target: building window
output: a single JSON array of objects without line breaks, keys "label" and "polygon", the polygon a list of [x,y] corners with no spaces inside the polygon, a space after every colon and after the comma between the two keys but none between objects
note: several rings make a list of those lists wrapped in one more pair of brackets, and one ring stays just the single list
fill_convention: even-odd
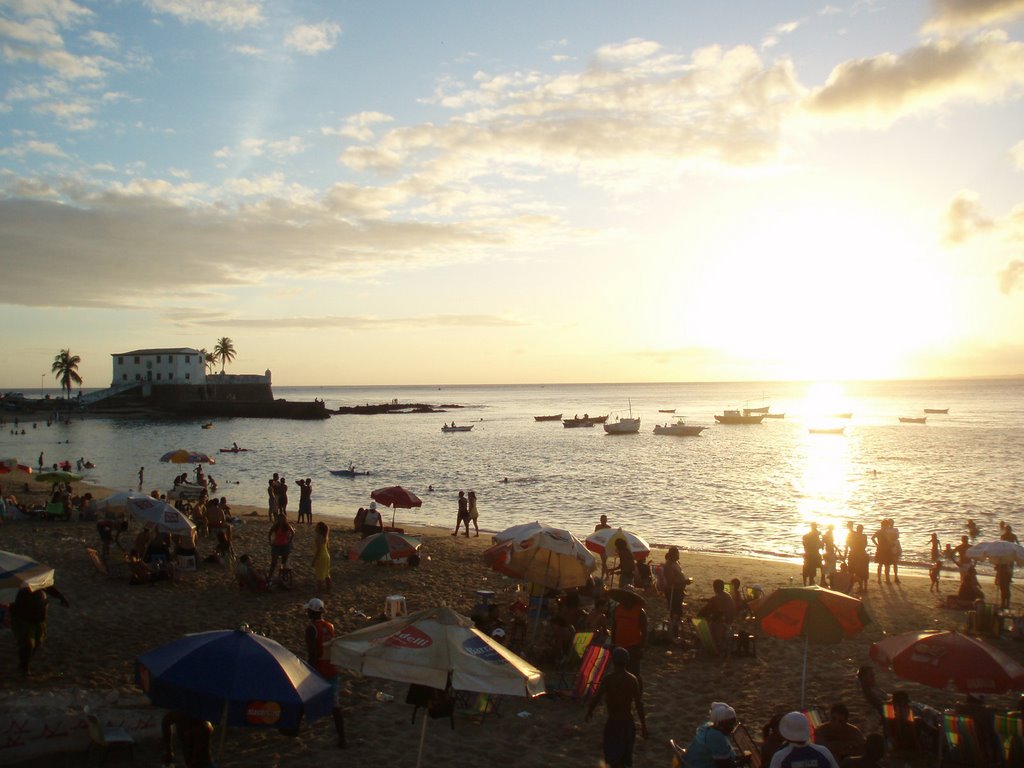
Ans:
[{"label": "building window", "polygon": [[168,380],[173,380],[174,376],[173,372],[170,372],[168,375]]},{"label": "building window", "polygon": [[135,374],[135,380],[137,381],[141,381],[141,374],[137,374],[139,373]]},{"label": "building window", "polygon": [[156,362],[158,363],[162,362],[161,355],[157,355],[156,358]]},{"label": "building window", "polygon": [[118,363],[119,365],[123,365],[124,363],[124,358],[123,356],[119,356],[118,359]]},{"label": "building window", "polygon": [[162,375],[161,373],[157,373],[156,377],[157,381],[160,381],[162,379]]},{"label": "building window", "polygon": [[138,356],[134,356],[134,362],[135,364],[139,364],[140,362],[140,357]]},{"label": "building window", "polygon": [[128,377],[126,373],[121,375],[123,376],[123,379],[121,380],[126,381],[128,380]]},{"label": "building window", "polygon": [[190,380],[190,373],[186,373],[185,375],[185,379],[188,380]]},{"label": "building window", "polygon": [[167,361],[168,363],[172,363],[173,361],[173,357],[172,355],[168,355],[167,357]]},{"label": "building window", "polygon": [[186,354],[185,359],[186,364],[189,364],[191,361],[191,356]]}]

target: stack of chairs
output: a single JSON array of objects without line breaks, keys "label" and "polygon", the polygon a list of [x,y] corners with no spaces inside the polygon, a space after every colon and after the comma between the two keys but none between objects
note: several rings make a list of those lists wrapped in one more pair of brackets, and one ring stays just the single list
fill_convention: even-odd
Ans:
[{"label": "stack of chairs", "polygon": [[997,713],[994,717],[995,729],[1002,742],[1003,750],[1003,755],[1007,768],[1024,768],[1024,717],[1019,713]]},{"label": "stack of chairs", "polygon": [[1000,637],[1002,629],[1002,617],[999,611],[999,607],[993,604],[978,602],[974,610],[967,612],[968,624],[967,633],[993,637]]},{"label": "stack of chairs", "polygon": [[993,756],[987,753],[980,741],[974,721],[971,717],[954,714],[945,714],[944,719],[944,728],[947,750],[942,765],[959,766],[966,768],[995,768],[1000,765],[999,755]]}]

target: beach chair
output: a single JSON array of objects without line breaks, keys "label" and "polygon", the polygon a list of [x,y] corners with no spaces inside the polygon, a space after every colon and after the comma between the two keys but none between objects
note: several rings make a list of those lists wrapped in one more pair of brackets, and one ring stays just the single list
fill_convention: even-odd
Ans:
[{"label": "beach chair", "polygon": [[87,705],[83,710],[83,716],[87,724],[90,738],[88,753],[97,757],[100,765],[104,763],[107,753],[113,748],[123,748],[128,750],[130,759],[134,762],[134,738],[122,727],[104,726]]},{"label": "beach chair", "polygon": [[1002,617],[999,612],[999,607],[993,604],[977,603],[974,610],[967,612],[968,623],[967,632],[973,634],[996,637],[1000,636],[1002,628]]},{"label": "beach chair", "polygon": [[500,717],[500,701],[499,696],[492,694],[461,691],[456,694],[456,713],[462,716],[482,722],[491,714]]},{"label": "beach chair", "polygon": [[690,619],[701,648],[705,651],[715,656],[721,656],[725,655],[728,649],[720,649],[715,641],[711,631],[710,625],[707,619],[700,617],[692,617]]},{"label": "beach chair", "polygon": [[976,768],[987,768],[997,765],[998,761],[993,760],[986,756],[979,741],[974,720],[970,717],[953,714],[945,714],[943,718],[947,749],[943,765],[958,766]]},{"label": "beach chair", "polygon": [[887,745],[887,752],[894,761],[906,761],[914,759],[919,752],[912,710],[908,707],[904,708],[896,707],[891,701],[885,701],[882,706],[882,722],[883,732]]},{"label": "beach chair", "polygon": [[1019,713],[995,713],[994,718],[994,727],[1002,743],[1005,765],[1009,768],[1024,768],[1024,717]]},{"label": "beach chair", "polygon": [[761,768],[762,763],[761,758],[760,747],[751,735],[744,723],[738,723],[732,734],[732,739],[736,748],[741,755],[746,754],[750,754],[750,762],[747,764],[752,768]]},{"label": "beach chair", "polygon": [[571,697],[575,699],[585,699],[595,692],[610,660],[610,651],[606,646],[593,644],[586,647],[576,674],[574,685],[570,693]]},{"label": "beach chair", "polygon": [[45,505],[43,516],[47,520],[65,520],[69,518],[69,516],[62,502],[50,502]]}]

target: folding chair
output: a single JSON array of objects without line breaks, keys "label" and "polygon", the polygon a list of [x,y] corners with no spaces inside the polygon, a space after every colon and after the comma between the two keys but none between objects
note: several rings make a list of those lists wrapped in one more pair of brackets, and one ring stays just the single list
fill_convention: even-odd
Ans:
[{"label": "folding chair", "polygon": [[90,754],[97,753],[100,766],[104,762],[108,751],[113,747],[124,747],[128,749],[130,758],[134,763],[134,739],[123,727],[103,726],[97,717],[87,705],[82,712],[89,730],[90,742],[88,750]]},{"label": "folding chair", "polygon": [[1001,633],[1002,625],[1002,618],[999,613],[999,607],[993,604],[977,603],[975,610],[968,611],[968,626],[967,631],[972,634],[998,637]]},{"label": "folding chair", "polygon": [[944,764],[975,768],[986,768],[997,763],[986,757],[979,741],[974,720],[970,717],[947,713],[944,717],[944,728],[948,750]]},{"label": "folding chair", "polygon": [[595,692],[609,662],[611,654],[609,649],[602,645],[589,645],[586,649],[580,663],[576,676],[575,684],[571,693],[573,698],[582,699],[587,698]]},{"label": "folding chair", "polygon": [[1016,713],[995,713],[994,718],[995,729],[1002,742],[1005,762],[1007,768],[1024,768],[1024,717]]},{"label": "folding chair", "polygon": [[483,722],[490,713],[500,717],[499,707],[500,703],[498,696],[494,694],[465,692],[459,692],[457,696],[456,709],[457,714]]},{"label": "folding chair", "polygon": [[706,651],[715,656],[720,656],[725,655],[727,649],[720,649],[715,641],[711,631],[710,625],[707,619],[700,617],[691,617],[690,620],[693,626],[701,647]]}]

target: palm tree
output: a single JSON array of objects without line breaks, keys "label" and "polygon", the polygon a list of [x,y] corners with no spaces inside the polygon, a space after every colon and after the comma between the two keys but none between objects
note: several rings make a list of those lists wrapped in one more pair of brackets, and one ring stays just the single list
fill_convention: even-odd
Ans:
[{"label": "palm tree", "polygon": [[61,387],[62,391],[66,391],[70,401],[72,385],[77,383],[80,387],[84,381],[77,371],[78,366],[81,360],[78,355],[72,355],[68,349],[63,349],[54,359],[51,370]]},{"label": "palm tree", "polygon": [[218,339],[214,348],[213,353],[214,357],[220,361],[222,369],[221,372],[223,376],[226,363],[233,361],[236,355],[236,351],[231,339],[227,337],[223,337]]},{"label": "palm tree", "polygon": [[214,369],[217,361],[217,357],[214,353],[208,352],[205,348],[199,349],[204,365],[205,373],[208,374]]}]

